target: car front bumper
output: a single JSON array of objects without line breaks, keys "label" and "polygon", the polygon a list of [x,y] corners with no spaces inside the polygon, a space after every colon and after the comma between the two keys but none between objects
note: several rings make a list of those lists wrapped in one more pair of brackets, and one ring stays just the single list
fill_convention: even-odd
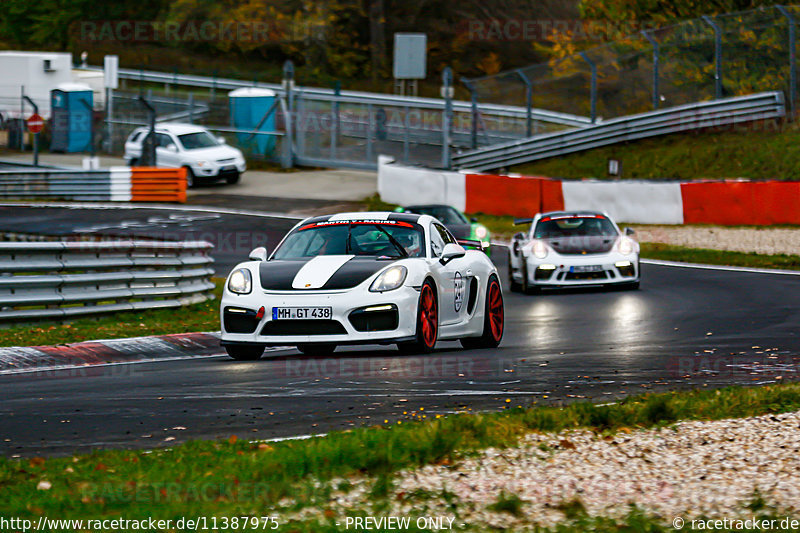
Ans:
[{"label": "car front bumper", "polygon": [[241,174],[246,170],[246,162],[237,162],[224,165],[208,164],[201,167],[196,165],[192,165],[193,174],[198,177],[212,177],[223,176],[236,173]]},{"label": "car front bumper", "polygon": [[[254,344],[268,346],[279,346],[322,343],[338,344],[383,344],[412,340],[416,332],[416,321],[419,292],[411,286],[381,293],[373,293],[359,287],[346,291],[317,291],[269,292],[255,289],[251,294],[239,295],[225,290],[221,303],[220,315],[222,327],[222,344]],[[332,315],[330,320],[309,320],[273,319],[273,307],[331,307]],[[256,320],[257,311],[264,306],[264,317]],[[396,313],[396,323],[387,322],[392,313]]]},{"label": "car front bumper", "polygon": [[527,259],[528,286],[547,287],[561,287],[595,285],[629,284],[639,281],[640,275],[640,268],[638,255],[634,254],[625,255],[617,253],[608,253],[604,254],[591,254],[576,256],[556,256],[552,254],[544,259],[532,258]]}]

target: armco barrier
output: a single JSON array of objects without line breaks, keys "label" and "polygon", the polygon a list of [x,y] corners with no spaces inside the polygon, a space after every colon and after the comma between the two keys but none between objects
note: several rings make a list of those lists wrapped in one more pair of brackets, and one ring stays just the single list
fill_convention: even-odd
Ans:
[{"label": "armco barrier", "polygon": [[214,285],[210,280],[213,260],[208,253],[213,245],[204,241],[182,242],[121,241],[0,242],[0,322],[45,318],[62,318],[120,311],[175,307],[203,301],[210,298]]},{"label": "armco barrier", "polygon": [[755,182],[739,180],[688,182],[617,180],[580,180],[564,181],[541,177],[505,176],[444,171],[399,166],[390,162],[390,158],[381,158],[378,175],[379,193],[384,201],[400,204],[444,203],[471,213],[480,212],[493,215],[530,216],[540,212],[560,210],[587,210],[604,211],[620,222],[656,224],[696,223],[730,225],[800,224],[800,182],[763,181]]},{"label": "armco barrier", "polygon": [[29,168],[0,171],[0,198],[15,199],[49,199],[89,201],[162,202],[178,202],[182,203],[186,201],[186,170],[182,168],[114,167],[103,170],[74,170],[30,167]]},{"label": "armco barrier", "polygon": [[471,168],[483,171],[567,154],[619,143],[662,135],[784,117],[786,113],[782,92],[766,92],[718,99],[673,107],[613,119],[582,128],[543,134],[519,140],[495,144],[453,155],[453,164],[459,168]]}]

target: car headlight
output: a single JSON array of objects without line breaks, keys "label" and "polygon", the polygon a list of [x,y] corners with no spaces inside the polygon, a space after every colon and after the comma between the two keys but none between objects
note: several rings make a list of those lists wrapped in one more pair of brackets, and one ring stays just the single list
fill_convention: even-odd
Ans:
[{"label": "car headlight", "polygon": [[374,292],[383,292],[393,290],[399,288],[404,282],[407,276],[407,268],[401,265],[397,265],[387,269],[377,277],[368,290]]},{"label": "car headlight", "polygon": [[544,259],[548,255],[549,251],[547,245],[543,241],[539,240],[535,240],[532,249],[534,256],[539,259]]},{"label": "car headlight", "polygon": [[480,225],[476,227],[475,232],[476,237],[480,240],[484,240],[487,236],[488,232],[487,228],[481,225]]},{"label": "car headlight", "polygon": [[228,281],[228,289],[232,292],[238,294],[247,294],[251,292],[252,288],[252,277],[250,271],[247,269],[241,268],[232,273]]},{"label": "car headlight", "polygon": [[628,255],[633,253],[634,248],[632,240],[626,237],[622,237],[619,242],[618,247],[619,252],[624,255]]}]

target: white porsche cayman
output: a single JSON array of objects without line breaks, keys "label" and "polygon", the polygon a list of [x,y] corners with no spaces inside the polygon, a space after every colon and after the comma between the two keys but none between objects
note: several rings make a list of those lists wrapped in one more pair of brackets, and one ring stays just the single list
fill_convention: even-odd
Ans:
[{"label": "white porsche cayman", "polygon": [[537,215],[532,219],[516,220],[516,224],[532,224],[527,233],[518,233],[513,237],[511,246],[509,276],[512,291],[528,292],[547,287],[563,287],[587,285],[615,285],[634,289],[639,287],[640,280],[639,257],[639,244],[630,237],[634,232],[629,228],[623,233],[616,224],[606,213],[579,211],[575,212],[551,212]]},{"label": "white porsche cayman", "polygon": [[432,351],[437,340],[460,340],[464,347],[496,347],[502,339],[504,323],[503,298],[497,269],[483,251],[464,249],[439,221],[429,216],[403,213],[369,212],[312,217],[298,224],[286,235],[269,257],[264,247],[252,250],[249,261],[237,265],[228,277],[221,301],[222,342],[231,358],[242,360],[259,359],[267,345],[295,345],[303,354],[330,354],[338,345],[359,344],[396,344],[404,352],[426,353]]}]

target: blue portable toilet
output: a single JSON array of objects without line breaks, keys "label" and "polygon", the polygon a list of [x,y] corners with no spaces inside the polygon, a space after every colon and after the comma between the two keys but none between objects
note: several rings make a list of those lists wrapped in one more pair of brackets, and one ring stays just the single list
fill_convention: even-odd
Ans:
[{"label": "blue portable toilet", "polygon": [[[232,126],[239,130],[262,131],[275,131],[276,117],[278,110],[276,105],[277,101],[275,92],[269,89],[254,87],[247,87],[234,90],[229,93]],[[273,151],[276,143],[275,135],[241,133],[237,133],[237,140],[240,148],[247,148],[252,152],[267,155]],[[269,116],[264,116],[269,112]]]},{"label": "blue portable toilet", "polygon": [[93,93],[91,87],[85,84],[75,83],[63,83],[51,91],[52,130],[51,151],[68,153],[90,151],[92,138],[93,102]]}]

